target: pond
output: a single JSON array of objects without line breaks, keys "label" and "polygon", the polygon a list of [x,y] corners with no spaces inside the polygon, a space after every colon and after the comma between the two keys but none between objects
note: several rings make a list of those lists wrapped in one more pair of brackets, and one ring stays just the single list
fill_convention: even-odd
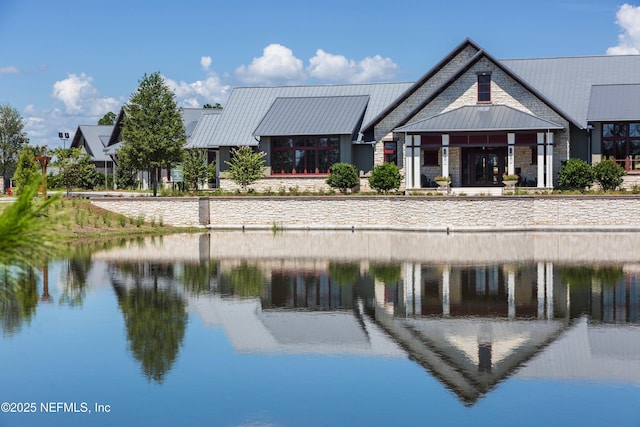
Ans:
[{"label": "pond", "polygon": [[636,234],[465,234],[313,232],[256,233],[223,232],[166,236],[107,243],[30,269],[23,278],[0,293],[0,394],[2,426],[196,425],[229,426],[553,425],[599,425],[638,426],[640,394],[640,250]]}]

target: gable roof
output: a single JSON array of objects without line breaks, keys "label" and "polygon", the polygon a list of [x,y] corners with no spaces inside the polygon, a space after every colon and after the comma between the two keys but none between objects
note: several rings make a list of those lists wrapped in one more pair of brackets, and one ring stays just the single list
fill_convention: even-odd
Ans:
[{"label": "gable roof", "polygon": [[570,57],[530,59],[520,59],[502,60],[501,63],[534,87],[547,98],[551,100],[570,118],[573,123],[582,128],[586,128],[588,119],[591,92],[594,85],[603,85],[640,84],[640,55],[621,55],[614,56]]},{"label": "gable roof", "polygon": [[596,85],[592,87],[587,119],[589,121],[607,121],[640,120],[640,84],[635,84],[631,85]]},{"label": "gable roof", "polygon": [[84,146],[92,161],[102,162],[110,160],[104,152],[105,142],[113,131],[115,125],[80,125],[77,130],[71,143],[71,147],[80,147],[83,137],[85,142]]},{"label": "gable roof", "polygon": [[267,87],[246,87],[234,88],[221,115],[220,119],[203,122],[203,126],[198,126],[192,137],[191,145],[195,147],[234,146],[250,146],[259,144],[253,133],[269,109],[277,98],[326,97],[353,96],[365,95],[369,97],[369,101],[363,117],[364,122],[370,121],[374,117],[409,87],[412,83],[378,83],[376,84],[333,85],[293,86]]},{"label": "gable roof", "polygon": [[549,121],[504,105],[474,105],[472,106],[463,106],[437,115],[433,117],[403,126],[393,130],[400,132],[445,132],[468,131],[483,131],[536,130],[563,129],[561,125]]},{"label": "gable roof", "polygon": [[[470,39],[467,39],[442,61],[426,74],[404,94],[399,99],[404,100],[408,99],[410,95],[417,91],[441,70],[446,64],[454,58],[467,47],[472,47],[478,51],[465,61],[459,64],[457,70],[448,77],[437,82],[430,95],[417,105],[407,114],[394,125],[393,128],[398,128],[406,124],[447,88],[451,85],[481,59],[485,58],[491,62],[535,96],[567,120],[572,122],[572,118],[566,114],[563,110],[536,88],[511,70],[483,49]],[[369,131],[384,118],[384,115],[390,112],[400,104],[394,103],[381,114],[372,121],[363,127],[363,131]]]},{"label": "gable roof", "polygon": [[352,96],[315,97],[293,98],[277,98],[273,103],[253,133],[254,136],[318,135],[330,135],[353,134],[360,123],[369,100],[369,95]]}]

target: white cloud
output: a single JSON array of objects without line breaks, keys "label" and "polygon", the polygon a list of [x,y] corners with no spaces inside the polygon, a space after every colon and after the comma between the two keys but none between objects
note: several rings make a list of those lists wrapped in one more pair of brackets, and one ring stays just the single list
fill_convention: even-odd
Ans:
[{"label": "white cloud", "polygon": [[621,27],[622,32],[618,37],[618,45],[610,48],[606,50],[608,55],[633,54],[640,54],[640,6],[634,6],[627,4],[621,6],[616,15],[616,23]]},{"label": "white cloud", "polygon": [[207,75],[206,79],[197,81],[190,83],[183,81],[176,81],[170,78],[164,77],[167,86],[175,93],[178,104],[185,107],[191,107],[195,108],[200,107],[207,103],[222,103],[226,100],[231,86],[223,84],[219,76],[210,69],[212,62],[211,56],[202,56],[200,62],[201,66]]},{"label": "white cloud", "polygon": [[262,57],[254,58],[250,65],[242,65],[236,69],[236,75],[242,82],[250,84],[289,84],[298,83],[304,81],[305,75],[302,61],[294,56],[292,51],[288,48],[279,44],[271,44],[264,48]]},{"label": "white cloud", "polygon": [[212,58],[209,56],[202,56],[200,62],[202,67],[205,71],[209,71],[212,62]]},{"label": "white cloud", "polygon": [[11,74],[17,74],[19,73],[19,69],[17,67],[13,66],[7,66],[5,67],[0,67],[0,75]]},{"label": "white cloud", "polygon": [[53,98],[65,104],[65,112],[69,114],[78,114],[95,117],[103,115],[110,111],[119,111],[120,104],[115,98],[102,97],[92,83],[93,78],[82,73],[79,76],[75,74],[69,74],[67,78],[56,82],[53,86],[52,94]]},{"label": "white cloud", "polygon": [[328,53],[321,49],[318,49],[315,56],[310,59],[310,64],[307,70],[311,76],[322,80],[337,82],[360,83],[376,81],[387,81],[393,78],[396,74],[398,70],[398,66],[389,58],[384,58],[379,55],[372,57],[367,57],[358,62],[341,55],[336,55]]}]

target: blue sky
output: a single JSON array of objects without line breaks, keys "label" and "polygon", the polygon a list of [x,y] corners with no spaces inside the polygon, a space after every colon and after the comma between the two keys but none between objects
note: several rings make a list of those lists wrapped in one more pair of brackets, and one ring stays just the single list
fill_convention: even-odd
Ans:
[{"label": "blue sky", "polygon": [[8,104],[21,112],[31,144],[55,147],[63,145],[56,135],[60,129],[74,133],[79,124],[94,124],[108,111],[118,112],[131,96],[143,75],[159,71],[176,94],[180,106],[196,106],[218,102],[224,105],[233,86],[288,84],[331,84],[388,81],[415,81],[466,38],[470,38],[498,58],[550,57],[640,53],[640,4],[608,0],[539,0],[533,3],[502,0],[439,2],[399,0],[358,2],[327,0],[321,2],[233,0],[201,1],[113,0],[101,3],[76,0],[0,0],[0,104]]}]

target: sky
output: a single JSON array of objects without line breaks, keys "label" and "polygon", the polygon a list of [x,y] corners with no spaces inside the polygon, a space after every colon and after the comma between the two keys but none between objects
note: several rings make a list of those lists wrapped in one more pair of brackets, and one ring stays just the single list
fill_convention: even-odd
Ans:
[{"label": "sky", "polygon": [[21,115],[31,144],[56,148],[69,143],[58,138],[58,131],[69,131],[71,139],[79,125],[93,125],[108,112],[118,113],[137,88],[142,77],[158,71],[175,94],[179,107],[202,107],[205,103],[225,105],[232,88],[243,86],[364,83],[373,82],[415,82],[468,37],[498,59],[627,54],[640,54],[640,2],[626,3],[613,0],[550,0],[526,1],[500,0],[440,2],[424,0],[367,1],[325,0],[321,2],[245,0],[191,0],[169,1],[147,0],[112,0],[100,3],[84,0],[0,0],[0,104],[14,107]]}]

